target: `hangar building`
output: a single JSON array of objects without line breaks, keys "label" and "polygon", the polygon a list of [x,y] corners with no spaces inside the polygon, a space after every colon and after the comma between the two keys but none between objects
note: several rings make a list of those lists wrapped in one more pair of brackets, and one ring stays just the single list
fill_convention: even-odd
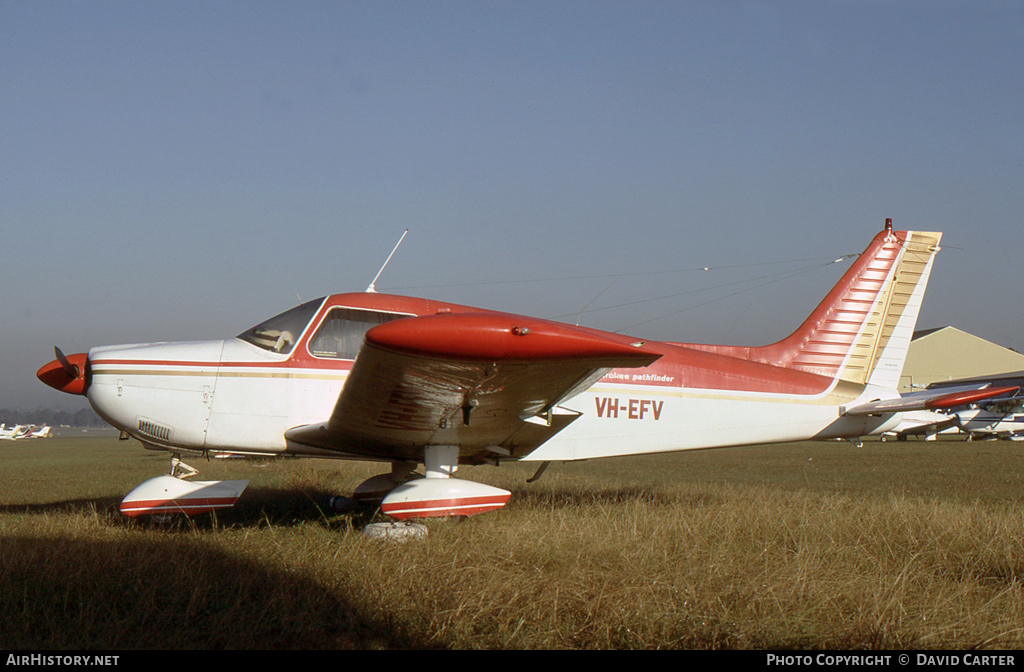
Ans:
[{"label": "hangar building", "polygon": [[909,348],[900,383],[900,391],[905,394],[913,389],[921,389],[934,382],[1003,373],[1024,371],[1024,355],[1013,350],[993,343],[950,326],[920,331],[915,333]]}]

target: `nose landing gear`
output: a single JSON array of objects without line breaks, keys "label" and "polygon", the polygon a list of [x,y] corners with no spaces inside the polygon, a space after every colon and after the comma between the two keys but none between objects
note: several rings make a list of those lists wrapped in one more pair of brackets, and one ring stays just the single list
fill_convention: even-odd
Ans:
[{"label": "nose landing gear", "polygon": [[179,454],[172,454],[170,473],[145,481],[130,492],[121,502],[120,511],[130,517],[152,515],[156,521],[165,520],[172,514],[196,515],[230,507],[234,505],[248,484],[249,480],[215,481],[187,481],[186,479],[197,474],[198,470],[182,462]]}]

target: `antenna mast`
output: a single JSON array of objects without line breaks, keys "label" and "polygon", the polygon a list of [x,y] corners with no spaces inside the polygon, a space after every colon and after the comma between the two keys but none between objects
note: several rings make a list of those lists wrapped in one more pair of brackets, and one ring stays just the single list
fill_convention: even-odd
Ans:
[{"label": "antenna mast", "polygon": [[406,229],[378,272],[365,291],[365,293],[376,293],[375,287],[375,283],[382,273],[396,251],[404,239],[408,232],[408,229]]}]

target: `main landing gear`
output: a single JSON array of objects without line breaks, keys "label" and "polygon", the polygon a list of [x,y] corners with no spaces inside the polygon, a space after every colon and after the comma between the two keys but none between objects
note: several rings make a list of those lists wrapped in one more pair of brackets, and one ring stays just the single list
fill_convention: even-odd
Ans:
[{"label": "main landing gear", "polygon": [[504,506],[510,496],[511,492],[495,487],[451,477],[458,469],[458,446],[428,446],[425,450],[424,460],[426,474],[424,478],[414,473],[416,465],[410,462],[394,462],[391,473],[375,476],[365,481],[356,488],[353,499],[359,502],[380,501],[382,513],[397,520],[444,517],[464,517],[495,510]]}]

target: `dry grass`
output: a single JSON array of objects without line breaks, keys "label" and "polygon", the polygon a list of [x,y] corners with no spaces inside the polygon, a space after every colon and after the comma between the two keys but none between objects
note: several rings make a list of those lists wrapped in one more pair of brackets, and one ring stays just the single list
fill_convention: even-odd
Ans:
[{"label": "dry grass", "polygon": [[115,508],[124,491],[165,468],[166,458],[111,439],[55,439],[44,443],[0,445],[0,648],[785,648],[1019,648],[1023,643],[1024,518],[1019,496],[1024,467],[1019,443],[988,443],[810,444],[750,448],[553,466],[539,483],[528,486],[529,464],[467,470],[467,475],[514,491],[506,509],[460,523],[433,521],[427,541],[393,545],[364,538],[359,529],[373,514],[335,515],[324,512],[328,494],[349,491],[380,466],[312,461],[255,465],[238,461],[196,462],[204,478],[250,478],[253,482],[234,511],[161,528],[123,518]]}]

